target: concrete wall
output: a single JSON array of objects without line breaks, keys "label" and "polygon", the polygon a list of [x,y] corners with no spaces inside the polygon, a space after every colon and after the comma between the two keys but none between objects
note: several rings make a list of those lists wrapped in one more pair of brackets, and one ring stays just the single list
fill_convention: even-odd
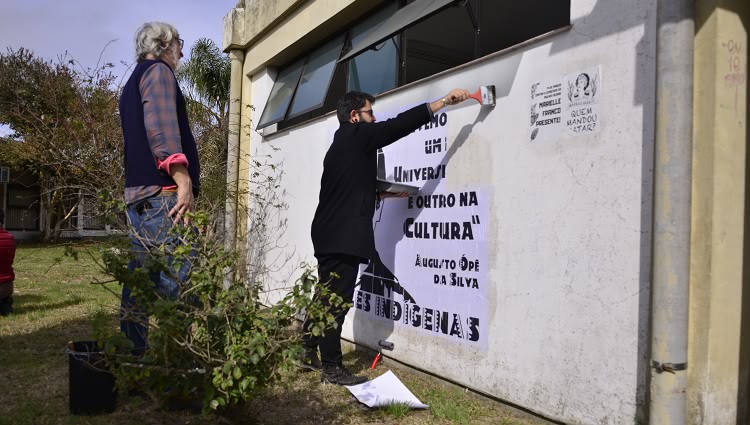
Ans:
[{"label": "concrete wall", "polygon": [[236,49],[246,49],[253,53],[245,58],[245,67],[247,74],[253,74],[263,66],[280,66],[344,27],[348,23],[362,16],[382,3],[383,0],[356,1],[352,0],[284,0],[276,1],[254,0],[245,0],[244,8],[231,10],[224,18],[223,47],[225,51]]},{"label": "concrete wall", "polygon": [[[622,424],[643,422],[647,388],[648,318],[655,56],[655,0],[572,0],[571,29],[380,96],[375,110],[397,112],[401,106],[434,100],[455,87],[475,89],[478,84],[495,84],[498,88],[497,106],[490,111],[473,104],[451,108],[448,140],[455,147],[447,165],[446,184],[452,191],[480,188],[489,195],[488,260],[490,289],[485,304],[490,321],[486,347],[472,347],[362,318],[352,312],[345,325],[344,336],[373,347],[384,336],[395,343],[393,358],[556,419],[572,423]],[[309,230],[317,202],[323,158],[338,124],[332,114],[263,138],[251,129],[252,123],[244,136],[252,159],[270,155],[284,166],[280,182],[287,208],[284,229],[274,236],[291,259],[271,280],[278,282],[293,276],[299,259],[314,262]],[[601,75],[600,132],[588,135],[530,138],[529,117],[531,85],[597,67]],[[242,104],[253,105],[259,115],[269,94],[277,66],[297,48],[304,32],[332,33],[341,28],[333,25],[350,1],[306,2],[277,23],[282,26],[261,36],[246,49]],[[319,4],[327,6],[304,19],[296,15]],[[316,21],[326,28],[311,27]]]},{"label": "concrete wall", "polygon": [[688,417],[691,424],[746,424],[750,418],[747,411],[750,368],[750,339],[747,332],[750,322],[747,261],[748,237],[746,232],[747,216],[747,149],[748,107],[747,67],[748,31],[750,23],[750,4],[745,0],[697,1],[695,56],[694,146],[691,263]]}]

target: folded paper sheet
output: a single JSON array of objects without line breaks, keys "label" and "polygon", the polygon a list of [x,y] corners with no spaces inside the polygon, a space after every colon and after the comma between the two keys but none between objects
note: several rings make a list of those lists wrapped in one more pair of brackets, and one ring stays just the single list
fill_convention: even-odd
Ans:
[{"label": "folded paper sheet", "polygon": [[401,403],[408,404],[411,408],[422,409],[428,408],[428,406],[420,402],[390,370],[384,374],[377,378],[359,385],[347,386],[347,389],[362,403],[371,408],[376,407],[380,407],[396,403]]}]

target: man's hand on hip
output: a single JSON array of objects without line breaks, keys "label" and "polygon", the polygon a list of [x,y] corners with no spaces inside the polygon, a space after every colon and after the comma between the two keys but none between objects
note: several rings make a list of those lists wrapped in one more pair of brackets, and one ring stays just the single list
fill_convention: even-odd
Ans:
[{"label": "man's hand on hip", "polygon": [[172,217],[175,223],[179,222],[181,218],[186,225],[189,223],[189,219],[184,215],[188,212],[194,211],[194,200],[191,180],[186,168],[184,165],[173,165],[170,170],[173,178],[177,185],[177,201],[175,205],[169,212],[169,216]]}]

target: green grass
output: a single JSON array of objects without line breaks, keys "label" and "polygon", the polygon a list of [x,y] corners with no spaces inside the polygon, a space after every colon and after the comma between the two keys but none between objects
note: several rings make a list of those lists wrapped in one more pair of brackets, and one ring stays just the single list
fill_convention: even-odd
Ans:
[{"label": "green grass", "polygon": [[[343,387],[319,384],[319,374],[294,372],[265,389],[254,399],[243,405],[224,412],[206,417],[190,411],[169,411],[139,397],[120,396],[117,410],[113,414],[87,417],[70,415],[68,411],[68,362],[65,351],[68,341],[91,339],[93,325],[117,327],[117,314],[119,286],[113,283],[102,285],[90,283],[107,279],[100,274],[91,255],[80,255],[78,260],[64,256],[66,246],[21,245],[17,252],[15,264],[16,274],[14,315],[0,318],[0,425],[49,424],[192,424],[379,424],[425,425],[430,424],[481,424],[526,425],[544,423],[497,403],[484,399],[408,370],[394,368],[394,372],[415,395],[431,408],[424,410],[413,410],[398,404],[379,409],[368,409],[352,399],[351,394]],[[369,370],[372,354],[349,350],[345,356],[345,363],[356,372],[374,379],[393,366],[387,360],[374,371]],[[96,245],[79,244],[77,248],[96,253]]]},{"label": "green grass", "polygon": [[393,403],[384,407],[383,410],[386,414],[395,418],[400,418],[406,416],[410,412],[411,408],[408,403]]}]

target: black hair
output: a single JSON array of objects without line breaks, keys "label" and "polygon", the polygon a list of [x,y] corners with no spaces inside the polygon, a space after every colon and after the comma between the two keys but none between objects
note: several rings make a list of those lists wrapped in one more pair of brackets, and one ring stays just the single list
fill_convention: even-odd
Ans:
[{"label": "black hair", "polygon": [[375,104],[375,98],[371,94],[355,91],[350,91],[340,98],[337,104],[337,116],[340,123],[348,123],[350,118],[350,112],[353,110],[357,110],[365,106],[365,105],[368,100],[371,104]]}]

